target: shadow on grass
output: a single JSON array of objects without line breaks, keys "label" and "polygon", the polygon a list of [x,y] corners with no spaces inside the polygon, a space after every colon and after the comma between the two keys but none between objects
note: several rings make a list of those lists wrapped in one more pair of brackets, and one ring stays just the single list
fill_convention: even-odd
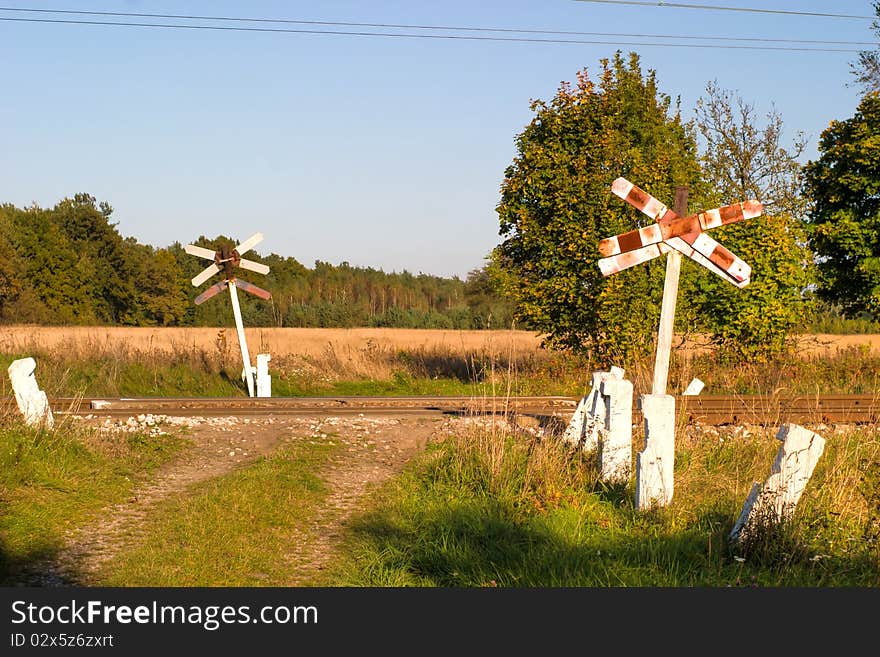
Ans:
[{"label": "shadow on grass", "polygon": [[[671,530],[660,514],[639,516],[629,527],[607,527],[597,521],[578,522],[575,511],[562,512],[554,517],[538,516],[518,522],[496,504],[486,503],[424,510],[413,519],[375,512],[350,523],[351,538],[361,549],[355,586],[518,587],[630,587],[873,586],[880,580],[880,566],[866,555],[837,556],[825,563],[805,560],[757,564],[739,562],[725,547],[732,520],[713,511],[698,517],[692,525]],[[616,488],[607,492],[612,497],[624,492]]]},{"label": "shadow on grass", "polygon": [[13,556],[4,544],[0,543],[0,586],[7,587],[32,587],[37,588],[78,586],[82,585],[75,573],[63,573],[55,569],[52,565],[59,554],[59,550],[54,547],[46,546],[32,550],[26,554]]},{"label": "shadow on grass", "polygon": [[616,507],[630,509],[634,508],[635,503],[633,487],[626,483],[611,483],[597,480],[596,484],[592,491],[596,495],[598,499],[610,503]]}]

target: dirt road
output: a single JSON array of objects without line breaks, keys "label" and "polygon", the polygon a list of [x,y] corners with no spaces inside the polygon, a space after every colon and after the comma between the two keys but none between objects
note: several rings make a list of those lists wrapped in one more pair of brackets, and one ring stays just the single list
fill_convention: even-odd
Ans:
[{"label": "dirt road", "polygon": [[296,564],[293,585],[304,582],[325,567],[344,531],[345,523],[360,505],[365,494],[395,474],[432,439],[450,430],[459,419],[387,415],[366,417],[358,416],[309,418],[293,416],[248,418],[226,417],[189,417],[142,416],[121,420],[85,419],[106,432],[135,430],[158,431],[184,430],[193,444],[133,492],[128,500],[104,511],[98,519],[69,533],[65,547],[56,558],[33,564],[17,580],[23,586],[100,585],[102,568],[116,555],[137,545],[143,538],[141,530],[145,520],[161,501],[176,495],[184,495],[195,484],[242,467],[292,441],[326,439],[342,443],[342,447],[319,474],[329,488],[329,496],[310,525],[291,538],[294,553],[290,561]]}]

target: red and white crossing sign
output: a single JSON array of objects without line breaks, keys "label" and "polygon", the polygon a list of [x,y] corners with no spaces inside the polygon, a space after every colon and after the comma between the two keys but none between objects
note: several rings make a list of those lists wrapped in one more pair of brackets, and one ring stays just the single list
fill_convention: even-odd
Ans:
[{"label": "red and white crossing sign", "polygon": [[684,217],[680,217],[657,199],[624,178],[620,177],[612,183],[613,193],[651,218],[655,223],[646,227],[604,239],[599,242],[599,253],[604,256],[598,262],[602,275],[606,276],[650,260],[674,249],[702,265],[738,287],[744,287],[750,280],[751,267],[704,232],[723,225],[759,216],[763,211],[762,204],[756,200],[750,200]]}]

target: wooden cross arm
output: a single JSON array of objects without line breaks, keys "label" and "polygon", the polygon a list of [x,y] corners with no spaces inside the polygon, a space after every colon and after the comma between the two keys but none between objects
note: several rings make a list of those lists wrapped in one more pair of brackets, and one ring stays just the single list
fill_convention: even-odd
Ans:
[{"label": "wooden cross arm", "polygon": [[756,200],[748,200],[681,218],[668,209],[664,212],[664,216],[655,223],[648,226],[601,240],[598,246],[600,254],[605,257],[611,256],[692,233],[700,233],[724,225],[759,216],[763,211],[761,203]]},{"label": "wooden cross arm", "polygon": [[750,282],[751,267],[715,241],[716,246],[708,258],[697,251],[682,238],[672,238],[667,242],[662,242],[624,253],[598,260],[598,265],[602,274],[606,277],[618,272],[648,261],[665,254],[674,249],[736,286],[742,288]]},{"label": "wooden cross arm", "polygon": [[599,241],[599,251],[604,257],[598,263],[603,275],[607,276],[654,258],[673,248],[739,287],[747,285],[750,279],[751,267],[727,249],[705,234],[706,230],[745,219],[758,216],[764,211],[761,203],[756,200],[746,201],[687,216],[682,218],[653,196],[621,177],[615,180],[612,185],[613,193],[655,221],[651,226],[618,235]]}]

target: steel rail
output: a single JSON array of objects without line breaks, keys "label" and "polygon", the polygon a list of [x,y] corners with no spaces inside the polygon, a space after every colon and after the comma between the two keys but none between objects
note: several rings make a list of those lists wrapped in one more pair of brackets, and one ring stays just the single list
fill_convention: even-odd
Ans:
[{"label": "steel rail", "polygon": [[[49,399],[53,414],[127,417],[147,414],[177,416],[265,415],[428,414],[513,414],[570,417],[580,398],[563,396],[508,397],[507,396],[433,396],[377,397],[353,396],[252,398],[248,397],[199,398],[191,397],[170,398],[152,397],[128,398],[93,397],[61,397]],[[812,424],[824,423],[869,424],[880,422],[880,393],[855,395],[708,395],[675,397],[679,420],[684,423],[713,425],[740,424],[768,425],[789,422]],[[7,412],[16,408],[15,398],[3,398],[0,407]],[[642,422],[637,395],[634,401],[634,421]]]}]

